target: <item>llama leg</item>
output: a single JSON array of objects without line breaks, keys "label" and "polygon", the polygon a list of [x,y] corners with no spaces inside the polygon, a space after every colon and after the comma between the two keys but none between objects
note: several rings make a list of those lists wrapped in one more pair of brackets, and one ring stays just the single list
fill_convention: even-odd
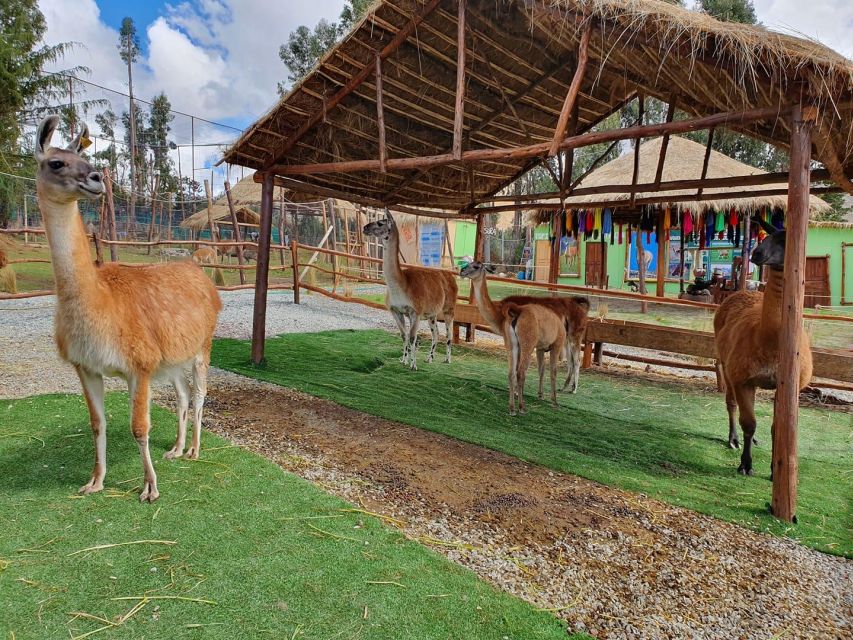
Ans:
[{"label": "llama leg", "polygon": [[417,334],[419,318],[416,312],[413,311],[409,313],[409,320],[410,324],[409,329],[409,340],[410,366],[412,370],[417,370],[416,358],[417,350],[417,341],[418,337]]},{"label": "llama leg", "polygon": [[180,458],[183,454],[185,448],[189,403],[189,387],[184,372],[180,372],[172,381],[175,389],[177,400],[178,428],[176,442],[172,449],[164,453],[164,458],[169,459]]},{"label": "llama leg", "polygon": [[568,389],[571,393],[577,393],[580,364],[580,344],[573,341],[567,341],[566,346],[567,372],[567,376],[562,388],[563,392]]},{"label": "llama leg", "polygon": [[138,444],[143,467],[143,486],[139,501],[146,502],[154,502],[159,496],[156,476],[150,454],[149,443],[150,419],[150,376],[146,373],[129,378],[129,388],[131,399],[131,430]]},{"label": "llama leg", "polygon": [[729,433],[728,446],[732,449],[740,448],[740,444],[737,431],[737,403],[734,390],[732,386],[724,376],[726,400],[726,406],[728,414],[729,426]]},{"label": "llama leg", "polygon": [[86,494],[97,492],[103,490],[103,482],[106,471],[106,422],[104,408],[104,390],[103,377],[76,365],[76,370],[82,385],[89,412],[95,447],[95,463],[90,481],[79,489],[79,493]]},{"label": "llama leg", "polygon": [[508,335],[504,337],[507,345],[508,361],[508,380],[509,402],[509,416],[516,416],[517,376],[518,340],[512,329],[507,329]]},{"label": "llama leg", "polygon": [[517,382],[517,388],[519,400],[519,414],[526,414],[526,408],[524,394],[526,378],[535,345],[527,345],[520,342],[517,373],[518,384]]},{"label": "llama leg", "polygon": [[739,420],[743,433],[743,451],[741,457],[741,462],[737,472],[746,475],[753,475],[752,460],[752,453],[753,439],[756,428],[756,420],[754,412],[755,388],[750,386],[736,386],[734,389],[735,397],[739,411]]},{"label": "llama leg", "polygon": [[408,364],[409,347],[408,338],[408,333],[405,324],[405,318],[402,313],[392,310],[391,312],[400,332],[404,347],[403,350],[403,354],[401,359],[401,363]]},{"label": "llama leg", "polygon": [[429,354],[428,359],[428,363],[432,363],[433,361],[436,348],[438,340],[438,328],[436,319],[433,317],[428,320],[432,336],[432,340]]},{"label": "llama leg", "polygon": [[193,382],[194,386],[193,403],[194,416],[193,417],[193,431],[191,445],[186,453],[186,457],[193,459],[198,459],[200,454],[200,444],[203,409],[207,391],[207,377],[209,366],[209,360],[210,346],[208,345],[203,352],[197,355],[193,364]]},{"label": "llama leg", "polygon": [[550,353],[550,372],[551,394],[551,401],[554,408],[558,408],[557,395],[557,374],[561,350],[563,349],[559,349],[555,346],[553,346]]},{"label": "llama leg", "polygon": [[545,352],[541,349],[537,349],[536,351],[538,375],[539,376],[538,387],[538,392],[537,396],[539,400],[543,399],[544,374],[545,366]]},{"label": "llama leg", "polygon": [[453,316],[445,312],[446,345],[446,352],[445,363],[451,363],[452,340],[454,325]]}]

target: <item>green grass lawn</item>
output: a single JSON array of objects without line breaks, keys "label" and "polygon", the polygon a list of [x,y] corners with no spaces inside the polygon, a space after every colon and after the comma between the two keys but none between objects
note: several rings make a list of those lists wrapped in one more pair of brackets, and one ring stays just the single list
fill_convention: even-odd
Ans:
[{"label": "green grass lawn", "polygon": [[[43,396],[0,403],[0,520],[0,636],[4,639],[81,638],[102,627],[95,638],[274,638],[278,639],[387,638],[566,638],[562,622],[478,580],[475,575],[415,543],[371,517],[348,511],[349,505],[263,459],[205,432],[201,461],[168,462],[159,458],[175,437],[175,415],[154,407],[152,445],[162,498],[151,506],[137,502],[141,468],[136,445],[129,432],[126,394],[110,394],[107,403],[110,426],[106,491],[83,498],[75,494],[91,470],[92,444],[84,400],[79,396]],[[135,543],[83,552],[92,546]]]},{"label": "green grass lawn", "polygon": [[267,341],[265,368],[250,367],[248,342],[221,339],[214,344],[214,365],[310,393],[371,414],[436,431],[558,470],[655,497],[755,529],[791,537],[820,550],[853,557],[853,536],[849,527],[853,513],[853,426],[850,414],[810,408],[800,410],[798,526],[777,521],[766,512],[772,488],[769,479],[769,428],[773,407],[767,402],[756,403],[761,445],[754,450],[755,477],[743,477],[736,474],[740,452],[726,449],[727,417],[723,396],[677,385],[583,371],[578,395],[561,394],[558,412],[535,399],[535,372],[528,375],[528,415],[511,419],[507,413],[507,385],[504,358],[456,346],[453,365],[426,364],[425,341],[421,340],[420,371],[412,372],[400,365],[400,339],[383,331],[341,332],[284,335]]}]

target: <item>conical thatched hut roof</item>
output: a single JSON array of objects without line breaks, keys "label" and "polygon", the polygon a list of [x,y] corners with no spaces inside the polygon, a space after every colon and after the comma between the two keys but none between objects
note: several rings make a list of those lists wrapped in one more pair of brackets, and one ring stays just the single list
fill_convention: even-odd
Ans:
[{"label": "conical thatched hut roof", "polygon": [[[215,224],[228,223],[230,226],[231,222],[230,210],[226,203],[225,205],[214,204],[209,213],[207,208],[199,211],[184,220],[180,225],[181,228],[188,229],[198,232],[209,228],[210,220]],[[258,225],[260,222],[260,215],[245,206],[238,206],[235,204],[236,215],[239,223]]]},{"label": "conical thatched hut roof", "polygon": [[[727,195],[736,192],[740,194],[750,189],[756,192],[778,189],[785,190],[788,186],[786,182],[749,187],[742,186],[704,189],[704,196],[716,198],[695,201],[696,189],[673,190],[657,194],[640,192],[636,194],[637,199],[655,195],[667,198],[670,205],[695,212],[707,209],[727,209],[734,207],[740,210],[757,210],[763,207],[787,209],[787,195],[760,195],[734,198]],[[706,147],[684,137],[674,136],[670,138],[662,174],[662,182],[700,179],[702,173]],[[630,185],[632,181],[634,156],[632,151],[594,170],[579,184],[578,188],[614,185]],[[709,159],[707,178],[722,178],[762,174],[766,172],[737,161],[722,153],[712,150]],[[654,183],[663,138],[655,138],[640,145],[638,184]],[[566,208],[583,208],[585,204],[606,201],[630,203],[630,193],[600,193],[566,198]],[[810,215],[829,210],[830,205],[816,196],[810,196]],[[536,219],[549,219],[551,212],[543,212]],[[554,199],[554,206],[559,208],[559,201]]]}]

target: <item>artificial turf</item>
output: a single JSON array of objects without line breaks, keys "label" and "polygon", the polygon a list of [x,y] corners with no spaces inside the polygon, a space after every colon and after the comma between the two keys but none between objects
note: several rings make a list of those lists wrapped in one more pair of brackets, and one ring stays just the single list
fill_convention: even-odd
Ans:
[{"label": "artificial turf", "polygon": [[[201,461],[166,461],[159,458],[175,439],[175,415],[154,406],[152,445],[162,498],[151,506],[137,502],[141,469],[136,445],[129,432],[126,394],[108,395],[109,433],[106,491],[82,498],[75,490],[88,480],[93,451],[85,404],[81,396],[42,396],[0,403],[0,600],[0,638],[17,640],[51,638],[225,638],[327,639],[566,638],[565,626],[559,620],[477,579],[474,575],[366,515],[264,459],[204,432]],[[90,547],[123,543],[133,544],[83,551]]]},{"label": "artificial turf", "polygon": [[791,537],[818,550],[853,557],[853,473],[853,421],[850,414],[817,408],[801,408],[799,428],[799,455],[798,526],[778,521],[767,513],[772,486],[769,480],[769,429],[773,406],[765,400],[756,403],[761,445],[754,448],[754,478],[736,474],[740,452],[726,448],[727,418],[723,395],[685,386],[582,370],[578,394],[561,394],[559,411],[535,399],[535,370],[528,375],[528,415],[514,418],[507,414],[506,360],[479,350],[456,347],[453,364],[426,364],[425,341],[421,341],[418,372],[409,371],[400,364],[400,338],[380,330],[283,335],[266,341],[266,363],[258,369],[249,363],[249,343],[235,340],[217,340],[214,346],[213,364],[239,373],[301,390],[368,413],[452,436],[558,470],[645,494],[754,529]]}]

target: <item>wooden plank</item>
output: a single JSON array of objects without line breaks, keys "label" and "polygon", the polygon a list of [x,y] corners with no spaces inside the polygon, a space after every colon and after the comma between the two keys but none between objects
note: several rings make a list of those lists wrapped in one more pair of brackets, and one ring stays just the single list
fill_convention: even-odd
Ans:
[{"label": "wooden plank", "polygon": [[387,162],[388,154],[386,140],[386,132],[384,115],[383,94],[382,60],[378,54],[375,58],[375,77],[376,93],[377,121],[379,141],[379,148],[380,170],[383,174],[387,172]]},{"label": "wooden plank", "polygon": [[569,119],[575,105],[585,73],[588,57],[589,42],[591,35],[591,26],[587,25],[581,37],[578,52],[578,63],[570,86],[562,107],[555,130],[553,139],[548,150],[548,156],[554,156],[558,152],[565,137]]},{"label": "wooden plank", "polygon": [[694,356],[715,359],[717,354],[713,334],[669,327],[664,327],[643,323],[611,321],[594,321],[589,323],[586,335],[587,341],[622,345]]},{"label": "wooden plank", "polygon": [[796,109],[791,120],[790,173],[786,228],[782,318],[779,342],[779,360],[772,432],[772,472],[773,476],[772,511],[776,518],[795,523],[798,474],[798,445],[797,441],[800,373],[799,346],[802,324],[805,283],[804,273],[809,209],[809,177],[812,122],[804,120],[801,110]]},{"label": "wooden plank", "polygon": [[458,0],[457,43],[457,76],[455,102],[452,156],[457,160],[462,159],[462,144],[464,121],[465,79],[466,53],[465,33],[466,23],[466,0]]},{"label": "wooden plank", "polygon": [[[592,132],[563,139],[558,146],[558,151],[620,140],[659,136],[668,132],[672,134],[689,132],[719,126],[738,126],[762,120],[775,120],[790,114],[790,108],[769,107],[722,113],[680,121],[637,126],[621,129]],[[470,150],[462,152],[461,159],[450,153],[429,156],[389,159],[386,165],[388,170],[402,170],[437,167],[458,162],[484,162],[523,159],[541,156],[549,151],[551,143],[539,143],[520,147]],[[379,159],[369,159],[299,165],[272,164],[268,169],[278,175],[310,175],[324,173],[351,173],[363,171],[378,171]]]},{"label": "wooden plank", "polygon": [[274,182],[272,174],[265,174],[262,186],[261,213],[261,223],[258,244],[258,249],[253,316],[253,324],[251,357],[254,365],[260,365],[264,359],[266,311],[271,234]]}]

